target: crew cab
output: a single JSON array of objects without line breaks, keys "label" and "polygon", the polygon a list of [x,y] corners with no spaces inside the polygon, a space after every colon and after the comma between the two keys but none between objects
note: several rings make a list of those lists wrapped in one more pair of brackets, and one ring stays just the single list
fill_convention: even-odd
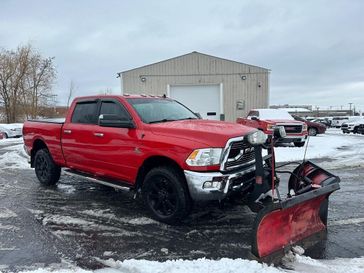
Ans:
[{"label": "crew cab", "polygon": [[[101,96],[79,97],[74,100],[64,120],[30,120],[24,123],[23,134],[26,151],[30,157],[30,163],[42,185],[53,185],[58,182],[62,168],[67,172],[84,177],[103,184],[117,188],[130,188],[140,195],[153,218],[168,223],[173,223],[180,220],[188,214],[194,201],[209,200],[222,200],[233,192],[247,187],[248,183],[253,183],[255,170],[255,145],[265,143],[267,136],[257,129],[238,124],[219,121],[203,120],[185,106],[174,100],[165,97],[126,95],[122,96]],[[292,126],[303,126],[292,122]]]},{"label": "crew cab", "polygon": [[274,129],[278,126],[284,126],[286,133],[286,137],[282,138],[277,144],[284,143],[293,143],[296,147],[300,147],[304,146],[307,135],[307,126],[305,122],[300,121],[296,121],[287,111],[279,109],[252,109],[245,118],[240,116],[237,120],[237,123],[259,129],[268,135],[273,135]]}]

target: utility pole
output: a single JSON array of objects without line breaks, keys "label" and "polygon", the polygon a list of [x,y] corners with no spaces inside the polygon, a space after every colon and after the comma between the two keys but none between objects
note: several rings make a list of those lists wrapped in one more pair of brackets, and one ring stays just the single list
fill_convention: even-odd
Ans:
[{"label": "utility pole", "polygon": [[352,104],[354,103],[348,103],[350,106],[350,112],[353,117],[352,110]]}]

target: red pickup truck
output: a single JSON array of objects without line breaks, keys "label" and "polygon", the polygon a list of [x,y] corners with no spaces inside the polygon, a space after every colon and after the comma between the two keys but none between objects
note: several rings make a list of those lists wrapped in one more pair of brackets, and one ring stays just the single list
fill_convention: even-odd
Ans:
[{"label": "red pickup truck", "polygon": [[256,128],[263,131],[266,135],[272,135],[275,127],[280,126],[284,126],[286,133],[286,137],[280,139],[276,144],[285,143],[293,143],[296,147],[300,147],[304,146],[307,135],[307,127],[306,123],[300,121],[296,121],[289,113],[283,110],[277,109],[252,109],[248,114],[246,118],[241,117],[237,119],[237,123],[248,126]]},{"label": "red pickup truck", "polygon": [[96,96],[75,98],[64,121],[50,120],[27,121],[23,128],[25,148],[31,159],[31,163],[40,182],[47,185],[54,184],[59,180],[61,169],[95,179],[100,183],[115,187],[129,187],[141,192],[145,202],[154,217],[161,221],[172,222],[185,216],[188,212],[193,200],[220,200],[227,196],[233,189],[246,182],[251,182],[248,178],[249,174],[254,177],[254,147],[248,141],[247,135],[257,134],[265,140],[266,136],[253,128],[231,123],[199,119],[194,113],[181,104],[169,98],[148,96]]},{"label": "red pickup truck", "polygon": [[[279,178],[274,169],[279,168],[275,163],[273,149],[266,145],[268,135],[254,128],[232,123],[199,119],[195,113],[176,101],[165,97],[123,95],[125,96],[98,96],[75,98],[65,120],[26,121],[23,128],[23,135],[26,151],[30,157],[30,162],[40,183],[44,185],[55,185],[61,176],[61,167],[66,171],[115,188],[130,188],[140,195],[153,218],[169,224],[176,223],[187,215],[192,207],[193,201],[210,200],[221,200],[233,193],[244,199],[251,209],[258,213],[253,229],[252,253],[259,258],[264,258],[319,232],[325,231],[327,220],[328,196],[339,187],[339,179],[333,175],[310,162],[304,162],[296,167],[290,178],[287,199],[282,199],[277,195]],[[280,127],[275,129],[271,141],[284,137],[284,129]],[[262,148],[268,149],[268,154],[262,157]]]}]

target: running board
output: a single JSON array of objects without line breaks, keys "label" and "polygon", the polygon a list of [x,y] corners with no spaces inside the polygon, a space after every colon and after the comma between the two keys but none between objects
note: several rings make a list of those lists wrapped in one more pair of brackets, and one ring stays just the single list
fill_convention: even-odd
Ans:
[{"label": "running board", "polygon": [[69,175],[78,177],[85,178],[93,182],[107,186],[122,190],[131,190],[134,188],[131,186],[124,182],[116,180],[114,180],[102,177],[96,177],[90,174],[78,171],[71,169],[64,169],[63,171]]}]

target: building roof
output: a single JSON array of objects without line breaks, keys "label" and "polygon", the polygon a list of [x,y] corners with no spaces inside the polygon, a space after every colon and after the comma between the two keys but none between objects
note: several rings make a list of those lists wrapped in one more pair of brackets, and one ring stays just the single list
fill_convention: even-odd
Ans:
[{"label": "building roof", "polygon": [[208,57],[216,58],[222,60],[229,62],[237,63],[238,64],[245,65],[253,67],[255,67],[267,70],[268,71],[270,71],[270,69],[254,65],[248,64],[241,62],[236,61],[218,57],[202,53],[195,51],[192,52],[178,56],[164,60],[157,62],[145,65],[131,69],[119,72],[120,73],[116,73],[119,75],[122,73],[128,72],[139,69],[144,68],[158,64],[165,62],[167,62],[175,59],[193,54],[196,54]]}]

